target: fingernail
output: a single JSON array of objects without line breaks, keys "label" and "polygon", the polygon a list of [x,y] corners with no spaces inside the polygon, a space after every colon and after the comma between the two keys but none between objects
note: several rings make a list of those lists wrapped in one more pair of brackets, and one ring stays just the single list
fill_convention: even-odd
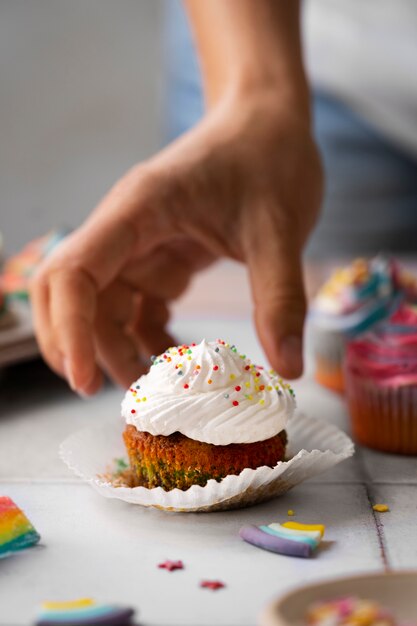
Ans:
[{"label": "fingernail", "polygon": [[77,388],[76,387],[75,382],[70,365],[69,361],[66,357],[63,361],[63,367],[65,375],[66,378],[70,387],[73,391],[78,392]]},{"label": "fingernail", "polygon": [[302,342],[301,337],[295,335],[284,337],[281,343],[281,358],[287,369],[293,376],[297,376],[301,375],[303,367],[302,350]]}]

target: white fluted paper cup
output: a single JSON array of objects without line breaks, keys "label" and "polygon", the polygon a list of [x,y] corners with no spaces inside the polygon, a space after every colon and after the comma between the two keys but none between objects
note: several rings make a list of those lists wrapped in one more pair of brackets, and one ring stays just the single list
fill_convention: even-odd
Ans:
[{"label": "white fluted paper cup", "polygon": [[238,475],[229,475],[220,482],[210,479],[205,487],[194,485],[184,491],[177,489],[166,491],[160,487],[154,488],[116,486],[102,477],[113,459],[126,456],[122,438],[124,423],[118,420],[105,423],[79,431],[68,437],[60,446],[60,455],[65,464],[104,497],[118,499],[134,504],[171,511],[188,512],[224,510],[243,507],[284,494],[298,484],[326,470],[354,454],[354,446],[349,437],[336,427],[312,417],[297,413],[286,428],[289,442],[288,449],[289,460],[280,462],[273,468],[265,466],[254,469],[246,468]]}]

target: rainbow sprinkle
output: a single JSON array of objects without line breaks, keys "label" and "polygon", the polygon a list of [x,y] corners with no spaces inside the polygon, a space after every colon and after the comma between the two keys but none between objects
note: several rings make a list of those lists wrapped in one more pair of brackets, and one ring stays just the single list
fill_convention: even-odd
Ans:
[{"label": "rainbow sprinkle", "polygon": [[0,496],[0,558],[6,557],[16,552],[32,546],[39,542],[40,536],[25,515],[9,497],[5,496]]},{"label": "rainbow sprinkle", "polygon": [[132,608],[126,608],[103,604],[98,604],[93,600],[89,598],[84,598],[73,601],[57,602],[44,602],[34,626],[59,626],[67,624],[73,626],[86,626],[90,625],[101,626],[133,626],[132,618],[135,612]]},{"label": "rainbow sprinkle", "polygon": [[[283,381],[274,370],[264,371],[263,366],[254,365],[245,354],[240,354],[235,345],[231,345],[221,339],[217,339],[215,352],[230,351],[237,354],[242,361],[241,368],[243,373],[250,371],[253,379],[245,384],[245,388],[238,384],[232,391],[232,395],[226,392],[223,396],[233,407],[237,407],[242,403],[254,403],[265,404],[265,399],[270,392],[282,396],[285,389],[295,399],[295,394],[290,384]],[[195,356],[195,348],[200,347],[195,343],[169,347],[163,354],[151,356],[151,369],[165,363],[170,363],[180,377],[184,376],[184,363],[185,359],[192,361]],[[204,381],[208,391],[218,375],[222,372],[218,364],[214,364],[211,372],[203,374],[200,366],[197,362],[192,371],[192,379],[202,376],[207,376]],[[142,405],[147,399],[139,394],[140,385],[136,384],[128,390],[137,404]],[[184,393],[189,393],[191,388],[189,380],[181,385]],[[229,377],[231,382],[235,381],[236,373],[231,373]],[[129,410],[133,414],[139,412],[141,407]],[[265,381],[272,384],[263,384],[262,373]]]}]

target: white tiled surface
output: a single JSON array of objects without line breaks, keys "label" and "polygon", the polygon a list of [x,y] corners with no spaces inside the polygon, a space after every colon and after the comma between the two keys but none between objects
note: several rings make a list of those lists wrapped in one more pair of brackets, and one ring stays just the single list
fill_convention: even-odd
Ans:
[{"label": "white tiled surface", "polygon": [[[28,626],[37,603],[45,599],[68,599],[85,595],[138,607],[141,625],[150,626],[254,626],[260,610],[271,598],[300,583],[347,573],[417,566],[417,542],[415,532],[417,517],[416,459],[397,458],[362,450],[355,457],[279,499],[243,511],[208,514],[171,514],[134,507],[121,502],[103,499],[71,474],[58,458],[57,447],[61,440],[78,428],[118,413],[121,390],[108,387],[96,398],[87,402],[77,398],[39,364],[27,364],[4,373],[0,381],[0,493],[10,495],[29,515],[42,535],[42,545],[0,563],[0,626]],[[288,508],[295,509],[297,519],[309,522],[324,522],[327,526],[326,541],[316,558],[309,561],[288,558],[262,551],[240,541],[236,533],[243,524],[285,519]],[[248,319],[210,319],[184,318],[176,324],[177,335],[185,341],[205,335],[230,337],[246,352],[259,361],[263,357]],[[295,385],[300,409],[347,428],[344,404],[340,398],[317,387],[308,374]],[[172,573],[157,569],[157,563],[167,558],[184,560],[186,570]],[[219,578],[227,584],[227,588],[215,593],[198,588],[202,578]],[[393,510],[383,515],[373,514],[370,502],[387,501]]]}]

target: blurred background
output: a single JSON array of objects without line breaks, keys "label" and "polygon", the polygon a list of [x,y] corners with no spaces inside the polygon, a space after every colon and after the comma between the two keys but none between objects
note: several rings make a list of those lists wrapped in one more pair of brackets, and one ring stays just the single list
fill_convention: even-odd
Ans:
[{"label": "blurred background", "polygon": [[75,227],[84,219],[108,189],[131,165],[153,153],[160,144],[163,132],[161,116],[162,70],[162,2],[155,0],[74,0],[68,2],[49,0],[3,0],[0,4],[0,129],[0,228],[8,254],[15,252],[30,239],[60,225]]},{"label": "blurred background", "polygon": [[[130,166],[155,152],[162,145],[194,124],[204,111],[198,65],[180,0],[7,0],[0,1],[0,230],[3,234],[6,254],[17,252],[27,241],[59,226],[77,227],[111,186]],[[414,253],[417,234],[417,84],[415,77],[417,50],[417,7],[411,0],[305,0],[303,21],[306,63],[312,81],[315,130],[326,170],[326,193],[321,220],[308,249],[314,257],[334,257],[383,252]]]}]

